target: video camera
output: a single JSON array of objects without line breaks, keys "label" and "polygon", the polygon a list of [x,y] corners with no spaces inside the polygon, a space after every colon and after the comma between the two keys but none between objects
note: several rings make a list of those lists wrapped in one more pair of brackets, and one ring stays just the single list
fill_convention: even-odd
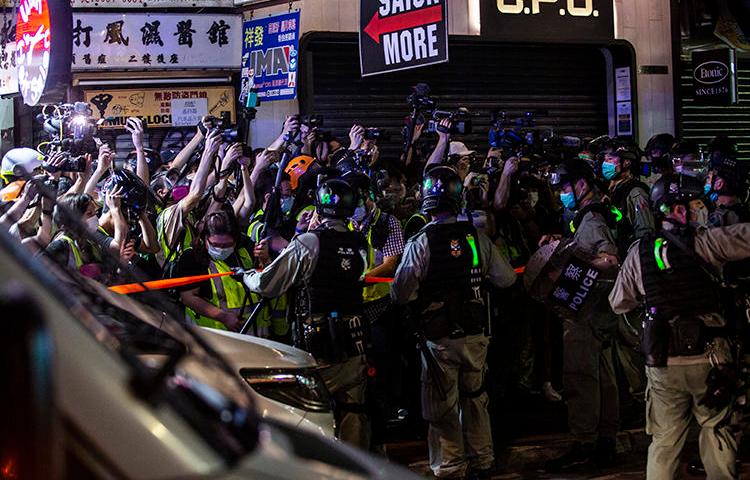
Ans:
[{"label": "video camera", "polygon": [[430,87],[425,83],[418,83],[413,89],[412,93],[407,98],[407,103],[411,106],[412,110],[418,111],[423,110],[427,110],[431,111],[435,109],[437,105],[436,101],[429,96],[430,92]]},{"label": "video camera", "polygon": [[48,105],[42,106],[42,112],[36,116],[36,120],[42,124],[43,130],[47,135],[49,140],[40,144],[39,149],[47,158],[56,151],[62,152],[66,158],[61,166],[52,166],[46,160],[41,167],[52,173],[59,171],[80,172],[85,169],[85,153],[96,155],[100,141],[96,136],[98,124],[93,118],[91,109],[86,102],[76,102],[72,104]]},{"label": "video camera", "polygon": [[491,113],[489,134],[488,135],[489,145],[494,148],[499,148],[503,150],[503,160],[512,156],[531,155],[541,148],[541,139],[539,131],[536,129],[535,116],[543,116],[548,114],[544,111],[525,111],[521,117],[513,119],[509,118],[507,112],[500,110],[496,110]]},{"label": "video camera", "polygon": [[[433,110],[432,117],[429,121],[427,127],[427,132],[438,132],[462,135],[470,134],[472,131],[472,124],[471,115],[468,109],[464,107],[460,107],[454,111]],[[439,125],[440,121],[448,118],[451,122],[451,127],[447,129]]]},{"label": "video camera", "polygon": [[383,129],[379,128],[366,128],[364,132],[364,139],[374,141],[379,140],[388,141],[391,137],[390,133]]}]

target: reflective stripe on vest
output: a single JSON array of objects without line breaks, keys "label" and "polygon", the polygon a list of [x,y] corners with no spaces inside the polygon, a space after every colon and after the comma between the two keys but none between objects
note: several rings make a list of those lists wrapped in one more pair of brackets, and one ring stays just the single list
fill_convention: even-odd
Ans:
[{"label": "reflective stripe on vest", "polygon": [[[239,316],[245,299],[245,290],[241,283],[230,276],[224,276],[211,279],[212,296],[209,301],[215,306],[223,310],[232,312]],[[255,325],[255,331],[258,336],[267,337],[270,329],[275,335],[283,335],[287,333],[289,327],[286,321],[286,294],[277,298],[271,299],[258,315]],[[200,315],[186,307],[189,316],[200,326],[226,330],[226,326],[214,319]],[[231,268],[226,262],[210,259],[208,269],[209,274],[230,272]],[[241,266],[246,269],[254,268],[252,258],[246,248],[240,248],[237,252]],[[261,297],[253,293],[248,301],[245,311],[245,317],[249,317],[254,305],[260,301]]]},{"label": "reflective stripe on vest", "polygon": [[[375,283],[364,287],[363,292],[363,299],[364,303],[370,302],[384,298],[390,294],[390,284],[386,283]],[[372,244],[372,234],[373,228],[381,218],[381,210],[376,207],[376,212],[373,221],[369,224],[366,238],[368,250],[367,255],[367,272],[379,266],[375,264],[375,250]],[[349,226],[350,230],[354,230],[353,222],[349,222]]]},{"label": "reflective stripe on vest", "polygon": [[63,234],[57,238],[64,241],[69,245],[71,253],[73,254],[76,269],[80,269],[83,264],[83,260],[81,252],[76,243],[72,238],[68,236]]},{"label": "reflective stripe on vest", "polygon": [[[167,245],[165,228],[164,224],[166,213],[169,209],[165,209],[157,216],[156,227],[158,239],[161,249],[163,255],[165,260],[170,259],[170,256],[171,250],[169,245]],[[183,226],[185,230],[184,238],[181,245],[176,245],[177,252],[183,252],[192,246],[192,232],[189,223],[185,222]],[[171,260],[176,260],[173,257]]]}]

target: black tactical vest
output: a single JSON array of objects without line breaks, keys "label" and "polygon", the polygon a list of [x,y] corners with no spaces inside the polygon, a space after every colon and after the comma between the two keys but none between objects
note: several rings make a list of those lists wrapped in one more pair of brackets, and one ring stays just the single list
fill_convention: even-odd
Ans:
[{"label": "black tactical vest", "polygon": [[[468,335],[481,333],[484,329],[486,312],[482,298],[482,278],[479,239],[475,228],[467,222],[457,222],[450,224],[433,224],[426,226],[423,230],[427,237],[430,255],[430,260],[427,273],[419,288],[419,301],[425,335],[430,339],[435,339],[450,336]],[[430,307],[443,303],[443,307],[432,309]]]},{"label": "black tactical vest", "polygon": [[358,315],[362,313],[363,296],[362,298],[363,284],[361,278],[366,268],[365,261],[359,251],[366,250],[366,241],[360,233],[350,231],[342,232],[331,229],[320,229],[312,232],[319,238],[319,253],[317,263],[307,286],[307,293],[310,304],[310,315],[325,314],[336,312],[340,315]]},{"label": "black tactical vest", "polygon": [[[666,270],[659,269],[655,252],[656,237],[649,235],[640,240],[639,251],[647,312],[655,307],[657,316],[667,319],[677,316],[694,319],[697,315],[721,312],[717,291],[717,286],[711,277],[700,265],[695,257],[687,253],[668,240],[664,242],[666,255],[664,259]],[[692,234],[678,235],[681,242],[691,249],[695,246]]]}]

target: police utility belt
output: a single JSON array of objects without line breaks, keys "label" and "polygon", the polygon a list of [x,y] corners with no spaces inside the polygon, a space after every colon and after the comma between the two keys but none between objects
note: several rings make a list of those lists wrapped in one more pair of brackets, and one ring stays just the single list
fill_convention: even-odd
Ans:
[{"label": "police utility belt", "polygon": [[330,364],[343,362],[352,357],[358,356],[365,353],[365,331],[363,323],[364,319],[362,315],[339,315],[336,311],[325,314],[313,314],[302,320],[302,333],[298,347],[303,349],[313,355],[317,360]]}]

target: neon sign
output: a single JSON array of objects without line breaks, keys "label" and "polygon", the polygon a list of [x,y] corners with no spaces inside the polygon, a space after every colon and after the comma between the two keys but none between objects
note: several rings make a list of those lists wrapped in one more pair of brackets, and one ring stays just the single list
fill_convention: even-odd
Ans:
[{"label": "neon sign", "polygon": [[36,105],[50,88],[61,86],[57,84],[69,78],[70,72],[71,29],[72,17],[69,2],[62,0],[21,0],[18,9],[16,32],[16,60],[19,86],[24,102],[28,105]]}]

